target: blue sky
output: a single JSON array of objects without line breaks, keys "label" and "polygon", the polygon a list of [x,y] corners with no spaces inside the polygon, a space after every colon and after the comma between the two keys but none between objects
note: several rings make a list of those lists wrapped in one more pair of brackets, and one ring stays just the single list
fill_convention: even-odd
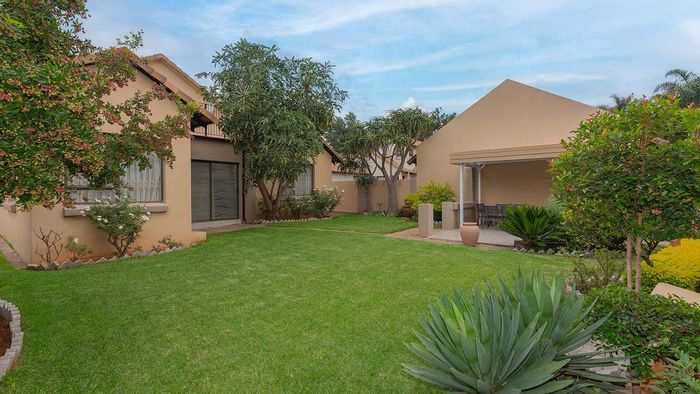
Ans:
[{"label": "blue sky", "polygon": [[592,105],[607,103],[611,94],[650,94],[668,69],[678,67],[700,72],[700,0],[645,1],[583,1],[579,0],[481,1],[419,0],[369,1],[220,0],[216,1],[120,0],[88,0],[88,7],[92,16],[85,26],[88,36],[101,45],[112,45],[115,39],[130,31],[143,29],[145,42],[140,54],[164,53],[190,75],[211,70],[211,56],[218,49],[241,38],[280,46],[283,55],[306,56],[336,64],[336,81],[350,94],[342,112],[353,111],[365,120],[392,108],[417,105],[428,110],[439,106],[450,112],[461,112],[507,77]]}]

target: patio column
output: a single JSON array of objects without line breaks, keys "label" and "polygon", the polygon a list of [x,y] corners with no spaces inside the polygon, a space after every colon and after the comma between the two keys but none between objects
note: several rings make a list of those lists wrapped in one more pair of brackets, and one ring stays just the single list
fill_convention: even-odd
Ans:
[{"label": "patio column", "polygon": [[481,181],[481,171],[485,164],[478,164],[476,165],[477,171],[477,203],[482,203]]},{"label": "patio column", "polygon": [[462,226],[464,222],[464,164],[459,163],[459,220],[458,229]]}]

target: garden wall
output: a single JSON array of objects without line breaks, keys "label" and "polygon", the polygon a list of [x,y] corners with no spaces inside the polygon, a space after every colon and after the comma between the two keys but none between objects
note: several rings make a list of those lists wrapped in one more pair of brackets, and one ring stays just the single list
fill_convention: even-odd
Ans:
[{"label": "garden wall", "polygon": [[0,233],[8,242],[22,260],[26,263],[31,260],[32,252],[32,237],[30,227],[31,222],[29,213],[25,212],[19,212],[15,206],[10,204],[6,204],[0,207]]},{"label": "garden wall", "polygon": [[[364,212],[367,207],[365,192],[357,188],[354,181],[333,181],[332,185],[341,191],[345,190],[341,194],[343,198],[340,205],[336,209],[337,212]],[[386,210],[388,206],[388,190],[384,181],[378,181],[371,187],[371,199],[373,211]],[[403,202],[407,195],[416,191],[416,181],[414,177],[410,179],[405,179],[397,181],[397,203],[400,208],[403,204]]]}]

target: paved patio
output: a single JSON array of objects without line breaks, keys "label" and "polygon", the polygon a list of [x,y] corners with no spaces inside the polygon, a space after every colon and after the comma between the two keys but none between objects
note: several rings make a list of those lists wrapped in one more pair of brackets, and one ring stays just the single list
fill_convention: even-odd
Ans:
[{"label": "paved patio", "polygon": [[[498,229],[485,227],[481,227],[478,243],[482,244],[502,246],[513,247],[516,240],[520,240],[519,238]],[[459,234],[459,229],[451,229],[449,230],[438,230],[428,239],[439,240],[457,242],[461,242],[461,238]]]}]

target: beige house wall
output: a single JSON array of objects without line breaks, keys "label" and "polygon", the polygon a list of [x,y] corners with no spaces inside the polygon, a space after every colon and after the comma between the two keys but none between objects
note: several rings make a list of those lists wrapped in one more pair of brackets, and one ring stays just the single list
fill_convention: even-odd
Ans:
[{"label": "beige house wall", "polygon": [[[204,233],[193,232],[191,226],[191,142],[189,138],[173,139],[173,148],[175,159],[172,168],[166,165],[163,172],[163,204],[155,204],[161,209],[168,207],[166,212],[154,212],[151,216],[151,220],[144,225],[143,231],[134,246],[149,249],[166,234],[186,244],[202,241],[207,237]],[[38,257],[33,252],[40,242],[31,234],[40,228],[62,232],[64,241],[71,235],[78,237],[80,242],[88,245],[92,250],[94,256],[112,255],[113,249],[106,241],[106,235],[97,229],[87,217],[65,215],[71,211],[60,206],[50,209],[39,207],[33,209],[28,213],[19,212],[13,213],[1,208],[0,219],[0,231],[17,248],[21,258],[26,262],[39,262]],[[118,90],[108,97],[108,102],[119,103],[132,96],[136,90],[146,91],[152,88],[154,82],[139,72],[135,81],[130,82],[125,88]],[[177,114],[177,104],[169,100],[161,100],[151,103],[152,121],[162,120],[166,115]],[[59,261],[67,259],[71,254],[65,252],[60,256]]]},{"label": "beige house wall", "polygon": [[32,252],[31,215],[27,212],[12,212],[0,205],[0,234],[7,240],[18,255],[22,260],[27,261],[31,258]]},{"label": "beige house wall", "polygon": [[487,164],[482,170],[482,202],[487,205],[504,204],[526,204],[542,205],[546,203],[549,197],[551,186],[551,177],[548,172],[548,160],[512,163]]},{"label": "beige house wall", "polygon": [[[584,121],[599,109],[510,80],[506,80],[417,147],[417,182],[419,187],[431,181],[450,184],[458,194],[459,182],[459,167],[450,163],[450,153],[457,152],[556,144],[570,135]],[[519,164],[496,166],[483,172],[482,185],[484,196],[490,193],[491,198],[515,202],[540,203],[549,192],[550,183],[544,181],[545,173],[538,177],[529,173],[537,168],[545,171],[543,165]],[[475,202],[475,178],[473,169],[465,168],[465,202]],[[525,184],[522,177],[531,177],[537,180],[525,191],[518,185]],[[507,182],[515,182],[512,192],[507,186]],[[502,187],[494,186],[500,182]]]}]

